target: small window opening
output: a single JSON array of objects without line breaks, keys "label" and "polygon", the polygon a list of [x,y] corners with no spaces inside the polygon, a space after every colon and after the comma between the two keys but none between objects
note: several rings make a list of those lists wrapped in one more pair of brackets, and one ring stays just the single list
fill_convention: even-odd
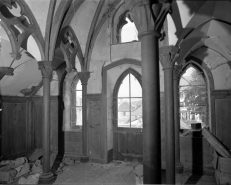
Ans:
[{"label": "small window opening", "polygon": [[123,25],[121,29],[120,36],[120,40],[121,38],[120,42],[123,43],[129,42],[138,41],[138,32],[136,27],[134,23],[135,22],[132,22],[129,18],[125,17],[126,24]]}]

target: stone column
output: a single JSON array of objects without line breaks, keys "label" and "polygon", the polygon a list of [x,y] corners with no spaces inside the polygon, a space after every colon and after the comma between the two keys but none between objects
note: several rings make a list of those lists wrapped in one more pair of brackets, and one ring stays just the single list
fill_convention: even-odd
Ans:
[{"label": "stone column", "polygon": [[180,138],[179,134],[180,128],[180,116],[179,107],[180,109],[179,102],[179,69],[178,71],[177,66],[175,66],[175,68],[173,72],[173,77],[174,101],[174,116],[175,134],[175,157],[176,173],[180,174],[183,173],[183,166],[180,162]]},{"label": "stone column", "polygon": [[42,129],[43,136],[42,134],[43,152],[43,164],[42,162],[43,167],[43,171],[42,175],[40,175],[39,179],[39,183],[42,184],[46,184],[54,181],[54,177],[50,170],[50,83],[52,76],[53,68],[52,70],[51,62],[49,61],[40,61],[39,63],[38,61],[39,70],[41,70],[43,81],[43,124]]},{"label": "stone column", "polygon": [[89,161],[88,148],[88,143],[87,121],[87,108],[86,101],[87,87],[87,83],[90,76],[90,72],[79,72],[78,75],[79,79],[80,78],[82,85],[82,141],[82,155],[80,161],[83,163],[85,163]]},{"label": "stone column", "polygon": [[166,140],[166,184],[175,184],[175,140],[174,133],[175,135],[174,116],[174,101],[173,80],[173,76],[174,64],[179,55],[176,53],[180,52],[178,47],[170,46],[165,46],[161,48],[160,49],[160,58],[163,66],[164,74],[164,84],[165,90],[164,88],[165,100],[165,118]]},{"label": "stone column", "polygon": [[142,84],[143,106],[143,184],[161,184],[161,133],[160,106],[159,65],[159,37],[161,36],[160,31],[167,14],[170,9],[170,3],[166,3],[162,4],[157,1],[154,3],[150,0],[125,0],[126,5],[129,10],[128,17],[133,20],[138,30],[139,38],[141,41],[142,74]]}]

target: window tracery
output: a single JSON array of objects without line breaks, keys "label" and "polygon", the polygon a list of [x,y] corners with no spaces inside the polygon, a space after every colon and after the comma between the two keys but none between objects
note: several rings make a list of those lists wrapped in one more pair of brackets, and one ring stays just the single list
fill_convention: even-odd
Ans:
[{"label": "window tracery", "polygon": [[142,113],[142,92],[140,76],[137,72],[130,68],[121,75],[116,84],[114,93],[114,97],[116,108],[116,117],[117,123],[116,123],[118,128],[142,128],[143,126]]},{"label": "window tracery", "polygon": [[209,127],[208,114],[208,92],[206,83],[206,79],[204,73],[197,67],[193,65],[188,65],[185,70],[180,79],[179,84],[179,89],[180,111],[180,123],[181,129],[192,129],[192,125],[196,123],[201,123],[202,128],[203,127]]}]

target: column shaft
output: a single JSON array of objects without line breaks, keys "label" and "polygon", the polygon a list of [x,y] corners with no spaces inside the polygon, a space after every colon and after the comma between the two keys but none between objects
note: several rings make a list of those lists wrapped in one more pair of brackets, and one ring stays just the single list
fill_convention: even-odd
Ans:
[{"label": "column shaft", "polygon": [[87,133],[87,129],[86,116],[87,116],[86,112],[87,114],[86,109],[86,100],[87,86],[88,85],[84,84],[82,86],[82,113],[83,129],[83,151],[82,155],[84,156],[88,156],[88,149],[87,142],[88,144]]},{"label": "column shaft", "polygon": [[143,104],[143,173],[144,175],[143,180],[144,184],[161,184],[161,138],[160,101],[159,71],[159,50],[158,37],[152,33],[155,31],[150,31],[149,34],[146,34],[141,37],[141,46],[142,68],[142,82]]},{"label": "column shaft", "polygon": [[39,61],[38,64],[42,74],[43,80],[43,124],[42,129],[43,133],[42,137],[43,145],[43,173],[40,175],[39,180],[39,184],[46,184],[51,183],[54,181],[54,177],[52,173],[50,171],[50,81],[52,77],[52,72],[53,70],[50,61]]},{"label": "column shaft", "polygon": [[82,85],[82,151],[83,149],[82,154],[80,161],[84,163],[88,162],[89,161],[88,148],[88,133],[87,116],[87,108],[86,101],[87,87],[87,83],[90,76],[90,72],[85,71],[83,72],[79,72],[78,75],[81,81]]},{"label": "column shaft", "polygon": [[166,183],[169,184],[175,184],[175,141],[174,136],[175,132],[174,119],[174,105],[173,86],[173,68],[169,67],[170,68],[164,68],[164,77],[165,97],[165,121],[166,127],[165,125],[166,131]]},{"label": "column shaft", "polygon": [[49,173],[50,171],[50,78],[48,77],[43,77],[43,173]]},{"label": "column shaft", "polygon": [[176,69],[175,69],[173,73],[174,73],[174,78],[173,82],[174,88],[173,86],[174,92],[174,116],[175,134],[175,157],[176,173],[182,173],[183,171],[183,167],[181,163],[180,162],[180,138],[179,134],[180,128],[180,123],[179,106],[179,82]]}]

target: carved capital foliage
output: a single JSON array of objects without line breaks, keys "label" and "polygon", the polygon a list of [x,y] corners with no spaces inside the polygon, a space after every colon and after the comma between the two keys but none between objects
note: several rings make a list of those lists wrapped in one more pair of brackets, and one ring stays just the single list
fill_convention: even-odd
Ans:
[{"label": "carved capital foliage", "polygon": [[142,37],[142,35],[146,34],[151,31],[152,33],[158,35],[156,36],[161,36],[160,33],[161,27],[162,27],[167,14],[171,11],[171,3],[167,1],[163,2],[157,1],[154,3],[150,0],[125,0],[126,6],[128,7],[129,11],[127,14],[130,19],[134,22],[137,28],[139,33],[139,37]]},{"label": "carved capital foliage", "polygon": [[66,26],[68,27],[63,28],[60,35],[61,39],[60,47],[64,54],[65,59],[67,63],[67,67],[71,72],[71,69],[75,68],[75,59],[76,55],[77,55],[82,66],[83,60],[83,56],[81,48],[78,40],[73,30],[70,26]]},{"label": "carved capital foliage", "polygon": [[50,78],[51,80],[52,76],[53,68],[51,64],[53,62],[47,61],[40,61],[38,62],[39,70],[41,70],[42,77],[45,78]]},{"label": "carved capital foliage", "polygon": [[164,46],[159,49],[159,55],[160,59],[163,69],[173,68],[177,59],[178,59],[179,55],[179,47],[171,46]]},{"label": "carved capital foliage", "polygon": [[10,67],[0,67],[0,80],[6,75],[13,76],[14,75],[13,70],[14,72],[14,69]]},{"label": "carved capital foliage", "polygon": [[[29,8],[24,2],[25,1],[15,0],[0,0],[0,8],[1,6],[0,14],[0,18],[2,26],[3,26],[7,33],[10,39],[12,47],[12,51],[11,56],[15,59],[19,60],[21,56],[20,51],[20,47],[25,48],[23,49],[27,50],[27,46],[24,41],[26,41],[31,34],[36,35],[36,36],[42,46],[44,42],[44,41],[39,27],[32,13]],[[18,17],[16,16],[11,13],[10,9],[17,9],[20,8],[21,10],[20,14],[22,14]]]},{"label": "carved capital foliage", "polygon": [[87,85],[88,80],[90,76],[90,72],[79,72],[78,75],[79,79],[80,78],[82,85]]}]

